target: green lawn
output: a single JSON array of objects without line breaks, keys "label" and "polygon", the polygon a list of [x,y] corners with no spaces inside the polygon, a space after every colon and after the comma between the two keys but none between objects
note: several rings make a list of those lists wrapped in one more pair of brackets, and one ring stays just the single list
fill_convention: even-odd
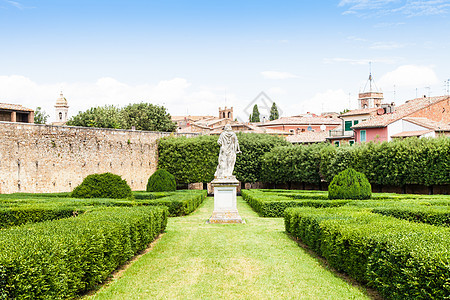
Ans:
[{"label": "green lawn", "polygon": [[170,218],[165,235],[159,240],[151,251],[141,257],[117,278],[93,295],[84,299],[246,299],[370,299],[363,289],[352,286],[321,265],[319,261],[311,256],[286,235],[282,218],[260,218],[239,196],[238,201],[239,212],[247,223],[230,225],[204,224],[213,211],[213,198],[207,198],[197,211],[186,217]]}]

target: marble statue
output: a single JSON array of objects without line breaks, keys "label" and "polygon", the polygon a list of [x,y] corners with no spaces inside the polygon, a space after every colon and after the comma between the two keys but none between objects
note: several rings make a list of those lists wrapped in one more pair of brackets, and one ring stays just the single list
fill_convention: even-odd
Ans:
[{"label": "marble statue", "polygon": [[236,154],[241,153],[238,140],[236,134],[233,132],[230,124],[226,124],[223,131],[220,136],[217,143],[221,146],[219,155],[218,164],[215,174],[215,178],[236,178],[232,175],[236,159]]}]

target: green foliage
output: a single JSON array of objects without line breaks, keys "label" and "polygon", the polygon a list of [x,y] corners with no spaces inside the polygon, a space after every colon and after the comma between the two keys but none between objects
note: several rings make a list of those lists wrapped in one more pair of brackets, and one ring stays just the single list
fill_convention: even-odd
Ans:
[{"label": "green foliage", "polygon": [[111,208],[96,210],[78,217],[25,225],[0,231],[0,244],[3,248],[0,252],[0,294],[3,298],[12,299],[59,299],[72,298],[90,289],[108,277],[110,273],[138,252],[142,250],[164,230],[167,223],[167,208],[155,208],[139,207],[137,208]]},{"label": "green foliage", "polygon": [[159,141],[158,148],[159,154],[158,169],[164,169],[175,176],[176,182],[181,183],[208,182],[213,181],[218,159],[219,147],[217,142],[218,136],[201,136],[193,138],[175,137],[164,138]]},{"label": "green foliage", "polygon": [[257,104],[255,104],[253,108],[253,110],[251,116],[251,122],[260,122],[260,115]]},{"label": "green foliage", "polygon": [[[309,157],[297,157],[303,155],[303,150],[293,150],[289,147],[278,149],[274,149],[265,157],[262,168],[268,171],[264,173],[263,179],[265,182],[278,183],[286,183],[298,180],[311,183],[316,182],[318,177],[327,182],[331,182],[334,176],[346,169],[352,168],[365,174],[371,184],[401,186],[406,184],[439,185],[450,184],[450,140],[447,136],[442,138],[424,139],[413,138],[380,143],[371,142],[352,146],[336,147],[324,144],[309,150]],[[303,148],[310,146],[303,145],[296,147]]]},{"label": "green foliage", "polygon": [[380,291],[386,299],[444,299],[450,295],[450,286],[448,280],[450,276],[450,229],[400,220],[390,217],[374,214],[356,207],[319,209],[309,208],[290,208],[285,211],[285,221],[286,231],[306,244],[319,255],[325,257],[331,266]]},{"label": "green foliage", "polygon": [[388,207],[379,207],[372,209],[372,212],[388,216],[391,216],[399,219],[403,219],[414,222],[425,223],[438,226],[450,226],[450,206],[430,206],[432,207],[413,205],[391,205]]},{"label": "green foliage", "polygon": [[93,107],[89,109],[84,112],[80,112],[76,115],[72,117],[68,120],[67,125],[74,126],[90,127],[105,128],[110,128],[121,129],[126,127],[126,124],[120,112],[121,112],[120,108],[113,105],[106,105],[102,107]]},{"label": "green foliage", "polygon": [[131,189],[125,180],[124,180],[118,175],[110,173],[103,173],[101,174],[92,174],[87,176],[80,185],[75,188],[71,196],[75,198],[113,198],[115,199],[132,197]]},{"label": "green foliage", "polygon": [[159,197],[158,193],[153,193],[153,195],[149,197],[143,196],[146,194],[142,194],[139,196],[139,200],[135,201],[136,205],[157,206],[165,206],[168,208],[170,217],[182,216],[187,215],[196,210],[201,203],[206,199],[207,195],[207,190],[185,190],[183,191],[179,191],[166,194],[165,197]]},{"label": "green foliage", "polygon": [[[279,146],[287,146],[291,144],[282,137],[274,136],[265,134],[247,133],[246,134],[238,133],[237,135],[242,153],[237,155],[234,173],[239,181],[244,182],[254,182],[261,181],[263,174],[262,166],[263,162],[263,155],[272,149]],[[217,159],[215,163],[217,167]]]},{"label": "green foliage", "polygon": [[[173,175],[178,183],[209,182],[213,180],[218,162],[219,146],[217,143],[218,136],[201,136],[193,138],[179,137],[176,138],[172,137],[161,139],[158,146],[159,155],[158,168],[165,169]],[[234,173],[239,181],[246,182],[255,182],[261,179],[262,156],[276,146],[289,145],[289,143],[282,138],[263,134],[244,134],[238,133],[237,135],[242,153],[237,155]]]},{"label": "green foliage", "polygon": [[112,105],[106,105],[102,107],[94,107],[89,109],[84,112],[80,112],[75,116],[72,117],[67,123],[67,125],[75,126],[122,129],[130,129],[134,126],[138,130],[161,131],[173,132],[176,128],[176,124],[171,121],[170,113],[168,114],[165,107],[146,103],[139,103],[137,104],[130,104],[124,108],[120,108]]},{"label": "green foliage", "polygon": [[279,118],[279,114],[278,109],[275,102],[274,102],[271,107],[269,119],[271,120],[269,121],[275,120]]},{"label": "green foliage", "polygon": [[241,194],[244,200],[248,202],[251,207],[262,217],[283,217],[285,209],[292,207],[337,207],[345,205],[350,202],[350,200],[332,201],[328,200],[324,195],[311,195],[308,193],[304,195],[297,193],[281,193],[277,191],[259,190],[241,190]]},{"label": "green foliage", "polygon": [[34,113],[34,124],[46,124],[47,120],[48,120],[49,116],[41,107],[37,107]]},{"label": "green foliage", "polygon": [[329,199],[370,199],[372,194],[371,186],[365,175],[362,173],[358,172],[351,168],[343,171],[334,177],[328,188],[328,195]]},{"label": "green foliage", "polygon": [[53,206],[47,207],[40,205],[21,205],[23,206],[8,208],[0,208],[0,229],[24,224],[29,223],[33,223],[45,221],[50,220],[55,220],[64,218],[71,217],[78,214],[83,212],[83,209],[75,209],[72,207],[65,207]]},{"label": "green foliage", "polygon": [[146,187],[147,192],[156,192],[175,191],[176,189],[176,184],[175,177],[164,169],[159,169],[150,176],[148,181],[147,188]]},{"label": "green foliage", "polygon": [[134,126],[136,130],[158,131],[167,132],[174,132],[176,129],[176,124],[172,122],[170,114],[167,111],[165,107],[148,103],[139,103],[135,104],[130,104],[122,109],[121,112],[123,118],[126,125],[126,129],[130,129]]},{"label": "green foliage", "polygon": [[311,144],[313,145],[301,146],[278,147],[265,154],[262,159],[262,181],[273,183],[300,182],[314,183],[316,184],[320,183],[321,179],[319,174],[320,162],[320,150],[326,146],[322,144]]}]

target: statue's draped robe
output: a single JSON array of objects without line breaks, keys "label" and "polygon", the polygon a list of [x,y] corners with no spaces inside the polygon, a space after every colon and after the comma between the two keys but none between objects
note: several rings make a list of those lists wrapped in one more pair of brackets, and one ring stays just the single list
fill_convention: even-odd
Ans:
[{"label": "statue's draped robe", "polygon": [[220,178],[231,177],[233,172],[236,159],[236,152],[239,151],[239,145],[238,140],[236,134],[232,131],[223,131],[220,136],[218,140],[218,144],[221,145],[219,156],[219,161],[215,175],[216,178]]}]

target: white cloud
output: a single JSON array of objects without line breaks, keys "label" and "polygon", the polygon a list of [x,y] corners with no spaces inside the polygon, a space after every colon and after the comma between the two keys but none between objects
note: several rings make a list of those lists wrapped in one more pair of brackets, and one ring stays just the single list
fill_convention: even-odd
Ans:
[{"label": "white cloud", "polygon": [[368,48],[375,50],[388,50],[397,49],[405,47],[405,45],[394,42],[375,42]]},{"label": "white cloud", "polygon": [[390,88],[394,85],[398,87],[422,87],[427,85],[431,85],[439,83],[437,76],[432,68],[427,66],[407,65],[403,65],[394,70],[383,75],[378,82],[381,87],[385,87]]},{"label": "white cloud", "polygon": [[264,78],[269,79],[273,79],[277,80],[284,79],[297,78],[299,77],[289,72],[271,71],[264,71],[260,73],[262,74]]},{"label": "white cloud", "polygon": [[122,107],[130,103],[147,102],[159,105],[164,105],[172,115],[183,115],[187,113],[205,115],[215,114],[219,106],[223,105],[226,100],[229,107],[238,102],[234,94],[227,94],[226,99],[224,97],[223,89],[218,89],[206,87],[193,87],[185,78],[175,78],[151,84],[130,85],[109,77],[100,78],[94,82],[84,82],[68,83],[62,82],[47,84],[37,83],[24,76],[14,75],[10,76],[0,76],[0,102],[20,104],[33,109],[40,106],[50,115],[50,122],[54,120],[54,105],[61,89],[69,104],[69,115],[74,115],[91,107],[110,104]]},{"label": "white cloud", "polygon": [[343,0],[337,5],[340,7],[348,7],[343,13],[344,15],[351,14],[363,17],[375,15],[380,15],[401,14],[410,17],[426,16],[435,15],[439,15],[448,13],[448,7],[450,7],[450,0],[405,0]]},{"label": "white cloud", "polygon": [[31,7],[25,6],[21,3],[16,1],[7,0],[3,1],[14,7],[20,10],[29,9],[35,8],[36,7]]},{"label": "white cloud", "polygon": [[319,114],[323,112],[338,112],[342,111],[350,106],[354,106],[353,100],[349,105],[349,95],[341,89],[335,90],[330,89],[323,92],[316,93],[313,97],[307,100],[300,102],[298,106],[293,109],[292,111],[304,113],[309,112]]}]

